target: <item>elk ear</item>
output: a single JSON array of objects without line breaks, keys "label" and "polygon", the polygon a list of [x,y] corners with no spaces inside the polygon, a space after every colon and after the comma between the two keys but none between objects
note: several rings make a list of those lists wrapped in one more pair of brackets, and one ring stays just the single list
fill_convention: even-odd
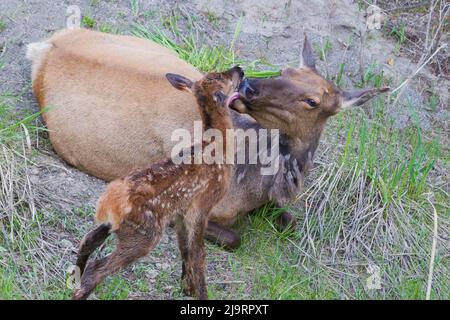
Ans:
[{"label": "elk ear", "polygon": [[171,83],[173,87],[179,90],[184,91],[192,92],[191,87],[192,89],[193,82],[190,80],[180,75],[171,73],[167,73],[166,76],[167,80]]},{"label": "elk ear", "polygon": [[354,106],[359,106],[363,104],[375,96],[381,93],[389,91],[391,89],[388,87],[381,88],[377,88],[357,90],[345,91],[342,92],[342,99],[341,108],[344,109]]},{"label": "elk ear", "polygon": [[303,47],[301,60],[300,64],[300,68],[305,67],[306,67],[316,72],[316,70],[314,52],[306,35],[305,33],[305,35]]}]

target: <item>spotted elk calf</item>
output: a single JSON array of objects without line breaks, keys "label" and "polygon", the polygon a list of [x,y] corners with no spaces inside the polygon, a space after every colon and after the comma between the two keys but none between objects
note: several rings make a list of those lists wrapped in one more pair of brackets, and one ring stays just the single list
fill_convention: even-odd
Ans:
[{"label": "spotted elk calf", "polygon": [[[174,72],[197,81],[203,75],[172,51],[151,41],[128,36],[108,34],[85,29],[66,29],[56,33],[49,39],[28,45],[27,56],[32,62],[32,81],[33,92],[43,113],[42,117],[49,132],[49,137],[54,149],[60,157],[76,168],[107,181],[111,181],[125,175],[134,168],[161,161],[169,157],[174,145],[172,134],[176,129],[183,128],[194,134],[193,123],[201,119],[194,96],[174,89],[165,78],[165,73]],[[239,234],[230,228],[241,217],[270,202],[279,207],[288,207],[302,189],[302,180],[314,160],[314,155],[327,121],[334,114],[366,102],[388,88],[369,88],[358,90],[342,90],[321,76],[316,68],[314,53],[306,38],[301,56],[302,63],[297,68],[285,68],[279,77],[268,79],[250,79],[242,82],[240,103],[234,103],[235,109],[243,114],[232,111],[233,128],[242,130],[279,129],[280,170],[274,175],[261,175],[261,164],[234,164],[231,169],[231,185],[227,193],[211,210],[206,236],[210,240],[230,249],[238,247],[241,243]],[[281,230],[295,225],[295,218],[286,210],[276,219]]]},{"label": "spotted elk calf", "polygon": [[[203,299],[208,299],[205,275],[205,261],[204,234],[210,210],[227,192],[230,182],[230,167],[225,160],[221,163],[209,164],[175,164],[171,159],[133,171],[126,176],[111,182],[99,200],[95,219],[102,224],[85,236],[80,246],[77,263],[81,273],[81,284],[74,294],[73,299],[86,299],[98,284],[107,276],[123,268],[149,253],[160,240],[164,230],[170,221],[175,221],[179,247],[182,258],[182,283],[185,293]],[[222,143],[226,146],[226,130],[232,128],[232,122],[228,105],[232,97],[239,94],[236,91],[243,77],[243,72],[238,66],[222,73],[211,73],[196,82],[175,74],[167,74],[166,77],[175,88],[192,92],[196,97],[203,123],[203,130],[214,128],[221,132],[223,139]],[[106,257],[87,263],[90,254],[103,243],[112,231],[116,234],[118,242],[114,251]],[[217,142],[203,142],[203,149]]]}]

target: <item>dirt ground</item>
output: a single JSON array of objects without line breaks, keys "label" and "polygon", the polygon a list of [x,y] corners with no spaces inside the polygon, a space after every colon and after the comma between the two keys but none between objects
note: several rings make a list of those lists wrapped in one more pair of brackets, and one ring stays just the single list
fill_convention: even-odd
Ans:
[{"label": "dirt ground", "polygon": [[[318,70],[334,79],[341,63],[345,62],[344,87],[353,88],[360,80],[360,70],[372,64],[384,72],[394,87],[398,85],[416,69],[417,58],[405,51],[397,52],[395,39],[386,36],[382,30],[366,31],[364,12],[360,11],[357,2],[346,0],[282,0],[278,1],[262,0],[191,0],[185,1],[159,0],[139,1],[139,13],[132,12],[129,0],[114,1],[72,0],[51,1],[43,0],[1,0],[0,5],[0,17],[5,25],[0,30],[0,55],[4,56],[5,66],[0,71],[0,92],[7,92],[18,97],[17,109],[39,110],[31,92],[30,75],[30,64],[25,58],[26,44],[44,39],[66,25],[66,10],[69,5],[78,5],[83,13],[93,17],[98,25],[110,25],[120,33],[128,34],[131,23],[153,21],[158,25],[175,9],[188,12],[192,15],[198,17],[197,24],[210,43],[230,45],[238,19],[243,15],[243,25],[236,46],[239,57],[250,59],[263,59],[278,67],[295,66],[299,64],[299,53],[305,32],[318,47],[329,41],[331,45],[325,59],[318,61]],[[89,176],[67,165],[47,145],[35,161],[38,165],[32,171],[33,183],[48,195],[45,206],[49,210],[56,210],[66,215],[75,215],[74,225],[81,224],[88,225],[93,217],[78,213],[92,210],[98,196],[105,186],[104,182]],[[419,125],[426,129],[436,125],[445,127],[449,120],[448,97],[449,80],[445,76],[425,67],[406,90],[399,108],[390,111],[398,127],[405,127],[413,120],[412,113],[417,114]],[[163,271],[172,273],[179,269],[179,261],[173,232],[169,231],[159,246],[158,253],[148,258],[156,273]],[[209,282],[225,283],[232,278],[224,263],[233,255],[215,248],[208,256],[209,274]],[[79,234],[87,230],[84,226],[76,236],[61,222],[58,230],[49,235],[50,239],[61,246],[75,250]],[[438,109],[431,111],[421,107],[412,110],[406,105],[425,106],[432,92],[439,98]],[[149,292],[135,298],[161,298],[160,294]],[[165,298],[172,298],[172,288],[167,286]],[[147,272],[148,282],[155,276]],[[406,5],[409,1],[396,1]],[[73,259],[69,252],[66,259]]]}]

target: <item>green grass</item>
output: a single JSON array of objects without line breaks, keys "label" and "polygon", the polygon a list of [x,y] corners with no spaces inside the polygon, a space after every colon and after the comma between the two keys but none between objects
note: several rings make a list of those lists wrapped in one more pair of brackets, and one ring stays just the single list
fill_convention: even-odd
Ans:
[{"label": "green grass", "polygon": [[118,33],[116,32],[115,32],[113,28],[108,24],[104,23],[105,24],[101,24],[98,29],[100,32],[109,33]]},{"label": "green grass", "polygon": [[17,274],[12,272],[9,267],[8,269],[0,267],[0,300],[12,300],[19,299],[23,296],[21,294],[15,286],[15,280],[18,275]]},{"label": "green grass", "polygon": [[242,221],[238,228],[242,235],[242,241],[244,245],[235,252],[236,257],[231,264],[235,264],[234,269],[236,274],[243,278],[247,278],[247,295],[253,299],[334,299],[338,297],[337,292],[329,288],[327,280],[320,283],[314,282],[313,274],[317,274],[317,270],[311,273],[299,268],[299,260],[303,258],[299,252],[294,250],[290,243],[299,239],[298,235],[292,234],[284,234],[277,231],[274,225],[274,211],[268,206],[251,215],[249,221]]},{"label": "green grass", "polygon": [[219,18],[214,12],[210,11],[207,11],[204,13],[208,21],[213,27],[218,28],[219,26]]},{"label": "green grass", "polygon": [[403,44],[406,40],[405,30],[405,26],[404,23],[402,23],[398,26],[393,26],[390,32],[390,35],[394,37],[397,41],[399,45]]},{"label": "green grass", "polygon": [[[38,198],[29,181],[28,172],[34,155],[33,148],[33,142],[43,129],[35,123],[40,113],[32,113],[25,111],[15,111],[14,107],[21,102],[19,97],[4,92],[0,97],[0,187],[2,191],[0,195],[0,223],[2,232],[0,234],[0,297],[7,299],[25,298],[32,289],[25,284],[35,283],[43,278],[37,275],[42,273],[41,267],[45,257],[38,257],[33,254],[42,236],[41,224],[43,215],[37,208],[36,203]],[[43,290],[42,286],[35,286],[39,290]],[[30,261],[39,262],[30,264]]]},{"label": "green grass", "polygon": [[388,30],[388,35],[396,40],[396,43],[394,49],[394,53],[398,54],[402,46],[405,42],[407,39],[405,31],[405,27],[404,23],[401,23],[401,24],[397,26],[393,26],[389,32]]},{"label": "green grass", "polygon": [[96,7],[99,6],[101,0],[90,0],[90,4],[92,7]]},{"label": "green grass", "polygon": [[[27,135],[35,133],[44,129],[42,127],[34,125],[34,121],[40,116],[42,112],[30,113],[25,115],[14,112],[14,108],[13,105],[21,99],[11,94],[7,93],[0,95],[0,143],[9,144],[23,138],[24,131]],[[16,119],[20,118],[20,120]]]},{"label": "green grass", "polygon": [[123,300],[127,299],[130,293],[131,289],[128,281],[124,280],[121,275],[114,275],[106,280],[104,283],[102,283],[96,291],[96,294],[100,300]]},{"label": "green grass", "polygon": [[339,66],[339,68],[338,72],[336,76],[335,84],[339,87],[342,87],[343,83],[343,78],[345,70],[345,63],[341,63]]}]

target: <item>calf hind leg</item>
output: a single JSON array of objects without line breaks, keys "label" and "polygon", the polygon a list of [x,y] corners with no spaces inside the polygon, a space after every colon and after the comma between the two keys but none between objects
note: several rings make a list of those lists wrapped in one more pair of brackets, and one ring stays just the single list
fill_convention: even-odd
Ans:
[{"label": "calf hind leg", "polygon": [[126,225],[122,225],[116,232],[118,239],[118,243],[115,250],[109,256],[92,262],[87,265],[86,269],[81,278],[81,286],[73,295],[74,300],[86,299],[99,283],[109,275],[114,273],[124,268],[144,256],[157,244],[161,237],[162,230],[156,231],[156,228],[152,228],[152,233],[146,233],[143,229],[139,229]]}]

